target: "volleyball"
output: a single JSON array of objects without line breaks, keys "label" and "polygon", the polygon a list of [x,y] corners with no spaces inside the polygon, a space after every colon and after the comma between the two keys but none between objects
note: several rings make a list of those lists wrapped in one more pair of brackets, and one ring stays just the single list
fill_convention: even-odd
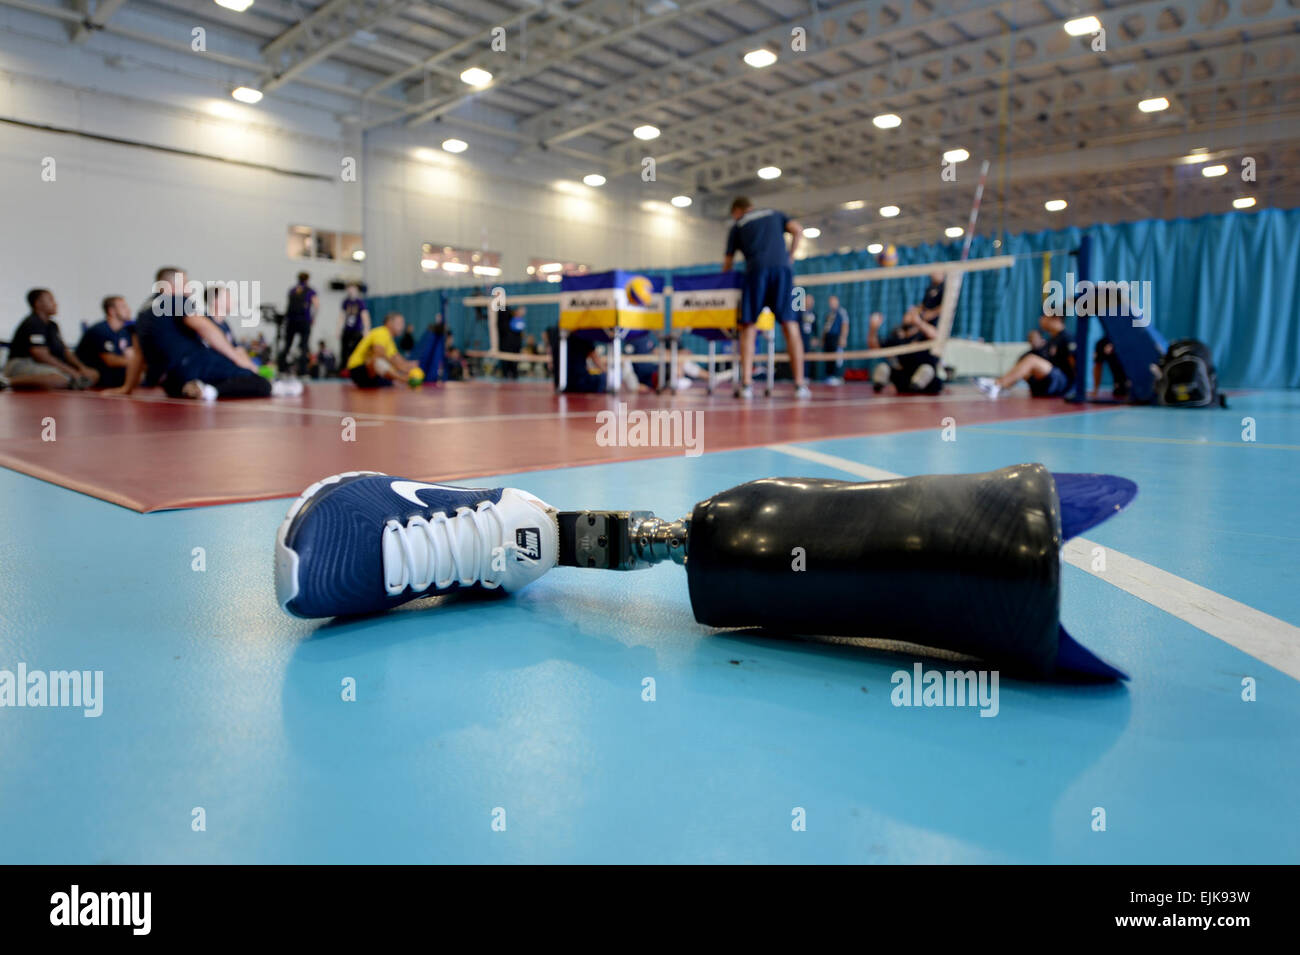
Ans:
[{"label": "volleyball", "polygon": [[897,265],[898,258],[896,249],[893,244],[889,244],[882,250],[878,256],[878,264],[884,267],[889,267]]},{"label": "volleyball", "polygon": [[653,303],[653,286],[650,280],[644,276],[634,276],[626,282],[624,289],[628,304],[633,306],[644,307],[650,307]]}]

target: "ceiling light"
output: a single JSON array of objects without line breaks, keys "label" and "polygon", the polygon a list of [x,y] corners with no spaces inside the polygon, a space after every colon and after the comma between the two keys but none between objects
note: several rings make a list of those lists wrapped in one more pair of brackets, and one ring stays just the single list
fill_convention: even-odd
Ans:
[{"label": "ceiling light", "polygon": [[478,67],[470,67],[460,73],[460,79],[468,85],[478,88],[484,87],[490,83],[493,78],[493,74],[488,71]]},{"label": "ceiling light", "polygon": [[547,276],[546,281],[552,283],[558,283],[562,281],[562,277],[557,274],[552,274]]},{"label": "ceiling light", "polygon": [[902,121],[900,117],[895,114],[889,113],[884,113],[874,117],[872,121],[875,126],[881,129],[888,129],[898,127]]},{"label": "ceiling light", "polygon": [[1256,203],[1255,197],[1240,197],[1233,200],[1233,207],[1237,209],[1245,209],[1254,207]]},{"label": "ceiling light", "polygon": [[1086,16],[1065,21],[1064,30],[1071,36],[1075,37],[1089,35],[1096,33],[1101,29],[1101,24],[1096,16]]},{"label": "ceiling light", "polygon": [[893,205],[888,205],[880,207],[879,212],[881,216],[890,218],[898,216],[900,212],[900,207]]},{"label": "ceiling light", "polygon": [[856,210],[864,208],[865,204],[865,200],[851,200],[843,203],[843,208],[847,210]]},{"label": "ceiling light", "polygon": [[1223,164],[1215,164],[1202,167],[1201,174],[1205,177],[1209,178],[1218,177],[1224,175],[1228,172],[1228,167]]},{"label": "ceiling light", "polygon": [[462,140],[454,138],[449,138],[441,143],[442,149],[451,153],[460,153],[465,151],[468,147],[467,143]]},{"label": "ceiling light", "polygon": [[1055,212],[1064,210],[1067,206],[1066,200],[1060,199],[1054,199],[1044,202],[1044,208],[1050,212]]},{"label": "ceiling light", "polygon": [[583,181],[587,186],[594,187],[599,187],[604,185],[607,179],[602,175],[593,173],[584,176]]},{"label": "ceiling light", "polygon": [[241,86],[232,90],[231,95],[234,99],[247,104],[257,104],[263,97],[263,93],[259,90],[249,87]]},{"label": "ceiling light", "polygon": [[963,148],[954,148],[943,153],[943,161],[946,163],[957,163],[965,161],[970,158],[969,152]]},{"label": "ceiling light", "polygon": [[494,266],[487,266],[475,265],[472,270],[475,275],[488,276],[496,277],[502,274],[502,269]]},{"label": "ceiling light", "polygon": [[253,5],[254,0],[216,0],[217,5],[235,12],[243,12]]},{"label": "ceiling light", "polygon": [[777,58],[776,54],[765,48],[760,48],[749,52],[744,55],[744,62],[754,68],[764,68],[769,66],[776,62]]},{"label": "ceiling light", "polygon": [[816,227],[809,227],[804,229],[802,234],[807,238],[814,239],[821,235],[821,230]]},{"label": "ceiling light", "polygon": [[636,127],[633,131],[633,135],[640,140],[647,141],[655,139],[659,137],[661,133],[660,128],[647,124]]},{"label": "ceiling light", "polygon": [[781,171],[779,167],[771,166],[766,166],[757,170],[757,176],[762,179],[767,180],[771,180],[777,178],[781,175]]},{"label": "ceiling light", "polygon": [[365,250],[358,249],[353,251],[351,256],[354,261],[360,262],[365,260],[366,256]]},{"label": "ceiling light", "polygon": [[693,200],[690,196],[684,195],[676,195],[670,200],[672,205],[678,208],[686,208],[692,205]]},{"label": "ceiling light", "polygon": [[866,248],[866,250],[869,254],[876,255],[883,251],[883,244],[879,243],[871,243]]},{"label": "ceiling light", "polygon": [[945,236],[949,238],[956,238],[961,237],[964,233],[963,227],[952,226],[945,229]]},{"label": "ceiling light", "polygon": [[460,273],[468,272],[470,268],[468,264],[452,261],[447,261],[442,264],[442,269],[449,272]]},{"label": "ceiling light", "polygon": [[1164,97],[1156,97],[1139,101],[1138,106],[1139,110],[1145,113],[1149,113],[1161,111],[1168,109],[1169,105],[1169,101]]},{"label": "ceiling light", "polygon": [[538,270],[543,273],[551,273],[563,271],[563,264],[558,262],[541,264],[538,268]]}]

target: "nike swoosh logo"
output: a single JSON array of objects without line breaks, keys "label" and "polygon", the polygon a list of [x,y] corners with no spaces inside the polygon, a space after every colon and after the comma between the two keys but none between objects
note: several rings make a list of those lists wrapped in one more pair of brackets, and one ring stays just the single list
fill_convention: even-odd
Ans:
[{"label": "nike swoosh logo", "polygon": [[410,481],[393,481],[390,485],[391,490],[399,496],[419,506],[423,507],[428,505],[418,497],[416,492],[423,489],[462,491],[471,490],[467,488],[425,483]]}]

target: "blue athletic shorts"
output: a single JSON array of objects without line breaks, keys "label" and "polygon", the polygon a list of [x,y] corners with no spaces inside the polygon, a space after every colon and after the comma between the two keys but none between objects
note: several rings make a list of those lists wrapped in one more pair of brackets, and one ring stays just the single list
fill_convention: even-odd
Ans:
[{"label": "blue athletic shorts", "polygon": [[1049,376],[1042,378],[1030,378],[1028,383],[1033,397],[1054,397],[1063,395],[1068,391],[1070,383],[1066,375],[1059,367],[1053,366]]},{"label": "blue athletic shorts", "polygon": [[746,269],[744,278],[740,324],[745,325],[753,324],[765,307],[770,309],[778,322],[795,321],[792,303],[793,273],[790,267]]}]

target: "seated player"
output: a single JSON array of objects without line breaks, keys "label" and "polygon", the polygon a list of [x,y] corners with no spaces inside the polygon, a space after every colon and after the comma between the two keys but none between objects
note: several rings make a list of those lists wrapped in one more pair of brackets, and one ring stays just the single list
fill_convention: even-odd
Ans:
[{"label": "seated player", "polygon": [[112,295],[104,298],[101,304],[105,319],[86,329],[76,347],[75,355],[86,366],[95,369],[98,375],[97,388],[116,388],[123,385],[131,354],[133,325],[130,320],[130,309],[124,297]]},{"label": "seated player", "polygon": [[1103,365],[1109,366],[1113,382],[1113,397],[1117,399],[1128,397],[1129,380],[1109,337],[1102,337],[1094,348],[1092,397],[1096,397],[1100,389]]},{"label": "seated player", "polygon": [[1066,330],[1064,317],[1045,314],[1039,320],[1040,327],[1048,339],[1044,355],[1029,353],[1021,357],[1009,371],[998,379],[983,377],[977,379],[977,387],[991,398],[996,398],[1002,391],[1026,380],[1034,397],[1059,397],[1066,394],[1075,375],[1075,341]]},{"label": "seated player", "polygon": [[[941,392],[943,384],[937,373],[939,360],[928,348],[891,356],[878,363],[873,372],[873,390],[879,394],[888,383],[892,383],[899,394],[921,394],[934,395]],[[906,312],[900,325],[890,331],[883,340],[879,336],[879,330],[883,324],[883,315],[877,311],[869,317],[868,344],[872,349],[913,344],[934,340],[938,335],[937,328],[923,316],[927,313],[920,307],[913,307]]]},{"label": "seated player", "polygon": [[46,289],[32,289],[26,296],[31,312],[18,326],[11,339],[9,354],[0,382],[16,389],[83,389],[91,387],[97,380],[97,372],[84,364],[66,348],[54,318],[57,313],[57,304],[52,293]]},{"label": "seated player", "polygon": [[[604,356],[597,351],[595,343],[586,337],[571,334],[563,341],[567,350],[566,363],[566,393],[600,393],[606,391],[606,376],[607,364]],[[559,348],[562,341],[556,331],[550,336],[554,345],[552,353],[552,382],[558,387],[559,375]]]},{"label": "seated player", "polygon": [[218,283],[209,287],[206,294],[207,314],[208,318],[218,327],[230,346],[238,352],[250,358],[248,351],[238,344],[232,329],[228,321],[230,311],[229,306],[229,289]]},{"label": "seated player", "polygon": [[424,373],[417,363],[408,360],[400,354],[397,342],[406,329],[405,317],[395,311],[386,315],[383,323],[364,335],[348,359],[346,368],[350,379],[358,388],[369,389],[389,387],[396,381],[403,381],[415,388],[424,381]]},{"label": "seated player", "polygon": [[170,397],[211,400],[220,398],[259,397],[302,394],[302,383],[295,381],[270,381],[261,375],[257,366],[246,353],[231,346],[218,326],[203,314],[203,302],[185,297],[185,272],[169,265],[156,272],[153,297],[137,315],[133,335],[133,351],[122,387],[110,391],[129,396],[139,384],[147,368]]}]

